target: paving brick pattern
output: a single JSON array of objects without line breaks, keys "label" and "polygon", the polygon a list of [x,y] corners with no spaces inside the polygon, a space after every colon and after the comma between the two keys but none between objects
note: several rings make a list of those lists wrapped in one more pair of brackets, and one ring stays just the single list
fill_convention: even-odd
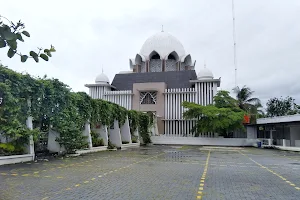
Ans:
[{"label": "paving brick pattern", "polygon": [[[278,199],[283,200],[300,200],[300,154],[282,151],[250,148],[224,148],[177,146],[151,146],[118,151],[112,151],[100,152],[77,157],[73,157],[28,163],[0,166],[0,200],[9,200],[22,199],[27,200],[87,199],[103,200],[112,199],[125,199],[136,200],[144,199],[181,200],[186,199],[233,200],[237,199],[256,200]],[[200,197],[198,192],[200,184],[204,184]],[[205,181],[200,182],[203,175],[205,174]],[[210,151],[208,165],[207,156]]]}]

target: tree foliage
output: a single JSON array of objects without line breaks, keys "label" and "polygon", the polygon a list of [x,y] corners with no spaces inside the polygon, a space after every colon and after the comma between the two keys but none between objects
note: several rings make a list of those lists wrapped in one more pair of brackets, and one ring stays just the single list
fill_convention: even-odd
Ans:
[{"label": "tree foliage", "polygon": [[18,42],[24,42],[24,36],[26,37],[30,37],[30,33],[25,30],[25,24],[19,20],[19,21],[15,23],[0,15],[0,48],[3,48],[8,47],[8,49],[7,56],[10,58],[14,57],[16,54],[20,56],[21,62],[26,62],[28,58],[32,58],[38,63],[40,58],[46,61],[48,61],[50,56],[51,57],[52,57],[52,53],[56,51],[54,47],[54,46],[51,45],[49,49],[38,48],[38,52],[32,51],[31,51],[27,54],[23,54],[20,52],[18,52]]},{"label": "tree foliage", "polygon": [[236,96],[239,108],[247,112],[247,113],[256,114],[257,112],[257,108],[261,107],[261,102],[258,98],[252,97],[254,91],[253,91],[248,87],[244,86],[241,88],[238,87],[234,88],[234,92],[236,93]]},{"label": "tree foliage", "polygon": [[[85,138],[82,134],[86,121],[90,121],[93,126],[100,123],[104,125],[110,126],[114,119],[118,120],[120,126],[124,124],[127,115],[130,115],[131,121],[131,127],[134,131],[138,125],[142,133],[147,132],[150,126],[150,117],[138,112],[128,111],[124,108],[116,104],[98,99],[91,99],[85,92],[72,92],[68,86],[57,79],[50,79],[46,77],[40,78],[34,78],[27,74],[21,74],[0,65],[0,93],[3,93],[4,100],[0,107],[0,127],[1,133],[19,144],[28,143],[28,135],[37,135],[38,131],[48,131],[52,129],[60,133],[60,138],[57,138],[57,141],[66,148],[68,152],[87,146]],[[33,116],[34,131],[29,130],[26,126],[25,122],[28,116]],[[30,98],[31,106],[30,110],[26,101]]]},{"label": "tree foliage", "polygon": [[300,113],[300,106],[295,103],[295,99],[292,99],[294,98],[287,96],[289,97],[284,98],[284,100],[281,96],[281,98],[277,98],[275,97],[268,100],[267,105],[266,112],[267,110],[267,116],[269,117],[282,116],[289,115],[293,115],[299,113]]},{"label": "tree foliage", "polygon": [[245,112],[239,108],[236,100],[229,96],[229,91],[219,91],[215,97],[215,105],[210,105],[204,106],[197,104],[189,102],[183,102],[183,106],[188,109],[186,110],[183,115],[185,119],[192,119],[196,120],[196,125],[191,129],[197,137],[200,133],[212,132],[216,132],[223,136],[227,136],[231,132],[240,129],[244,129],[242,122],[243,122]]},{"label": "tree foliage", "polygon": [[214,97],[214,105],[218,108],[228,108],[233,109],[239,111],[238,104],[237,100],[236,100],[230,96],[229,92],[224,90],[220,90]]},{"label": "tree foliage", "polygon": [[139,134],[141,135],[144,144],[148,144],[151,143],[150,132],[150,128],[153,124],[153,114],[151,113],[145,113],[141,112],[138,114],[138,118],[139,122],[138,121]]}]

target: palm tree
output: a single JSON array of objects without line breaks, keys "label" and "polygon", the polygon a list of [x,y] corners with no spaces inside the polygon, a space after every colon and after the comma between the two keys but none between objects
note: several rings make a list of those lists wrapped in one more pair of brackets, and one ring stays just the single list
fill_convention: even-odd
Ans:
[{"label": "palm tree", "polygon": [[250,114],[257,114],[258,112],[258,108],[261,107],[262,107],[260,100],[258,98],[250,97],[253,95],[254,91],[253,91],[248,87],[244,86],[241,88],[237,87],[233,89],[236,94],[236,97],[238,102],[238,106],[243,110]]}]

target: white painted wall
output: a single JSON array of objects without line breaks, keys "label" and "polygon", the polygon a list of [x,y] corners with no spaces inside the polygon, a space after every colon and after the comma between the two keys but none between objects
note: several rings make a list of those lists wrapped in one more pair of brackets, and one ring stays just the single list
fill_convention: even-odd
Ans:
[{"label": "white painted wall", "polygon": [[128,117],[127,117],[124,124],[122,125],[120,130],[121,136],[122,143],[123,142],[127,142],[132,143],[130,129]]},{"label": "white painted wall", "polygon": [[300,140],[295,140],[295,147],[300,147]]},{"label": "white painted wall", "polygon": [[108,131],[107,126],[105,126],[101,124],[100,128],[96,129],[98,128],[93,129],[95,132],[96,133],[100,136],[99,137],[103,139],[105,147],[106,146],[108,145]]},{"label": "white painted wall", "polygon": [[247,139],[257,139],[257,127],[253,126],[248,126],[246,127],[247,135]]},{"label": "white painted wall", "polygon": [[122,144],[120,131],[119,124],[117,120],[114,120],[114,129],[109,129],[109,139],[113,145],[114,145],[119,148],[120,148]]},{"label": "white painted wall", "polygon": [[83,135],[87,137],[86,139],[88,144],[89,149],[93,148],[92,147],[92,141],[90,131],[91,133],[90,127],[90,123],[86,122],[85,124],[85,128],[83,132]]},{"label": "white painted wall", "polygon": [[300,126],[291,126],[290,129],[290,136],[291,146],[295,146],[296,145],[295,140],[300,140]]},{"label": "white painted wall", "polygon": [[209,138],[189,137],[172,137],[156,136],[152,136],[151,139],[153,143],[153,144],[157,144],[178,145],[210,145],[215,146],[213,145],[220,146],[253,146],[259,141],[256,139],[236,138]]},{"label": "white painted wall", "polygon": [[167,136],[193,136],[190,132],[194,124],[194,121],[190,120],[185,120],[183,119],[183,115],[184,109],[181,103],[185,101],[190,102],[196,102],[196,93],[197,93],[194,88],[180,88],[178,89],[165,89],[164,95],[165,95],[165,134]]},{"label": "white painted wall", "polygon": [[131,90],[125,90],[123,91],[108,91],[104,92],[103,98],[102,99],[115,103],[127,109],[127,110],[131,110],[132,108],[132,96],[133,94]]},{"label": "white painted wall", "polygon": [[59,139],[60,135],[58,132],[57,132],[53,130],[49,130],[48,139],[48,145],[47,147],[50,152],[63,152],[67,150],[65,148],[62,144],[62,146],[57,142],[55,141],[58,136]]}]

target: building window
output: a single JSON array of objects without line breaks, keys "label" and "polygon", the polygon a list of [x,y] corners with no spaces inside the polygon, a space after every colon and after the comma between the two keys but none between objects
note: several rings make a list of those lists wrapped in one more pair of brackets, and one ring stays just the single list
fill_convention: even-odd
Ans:
[{"label": "building window", "polygon": [[140,104],[156,104],[157,98],[157,92],[140,92]]}]

